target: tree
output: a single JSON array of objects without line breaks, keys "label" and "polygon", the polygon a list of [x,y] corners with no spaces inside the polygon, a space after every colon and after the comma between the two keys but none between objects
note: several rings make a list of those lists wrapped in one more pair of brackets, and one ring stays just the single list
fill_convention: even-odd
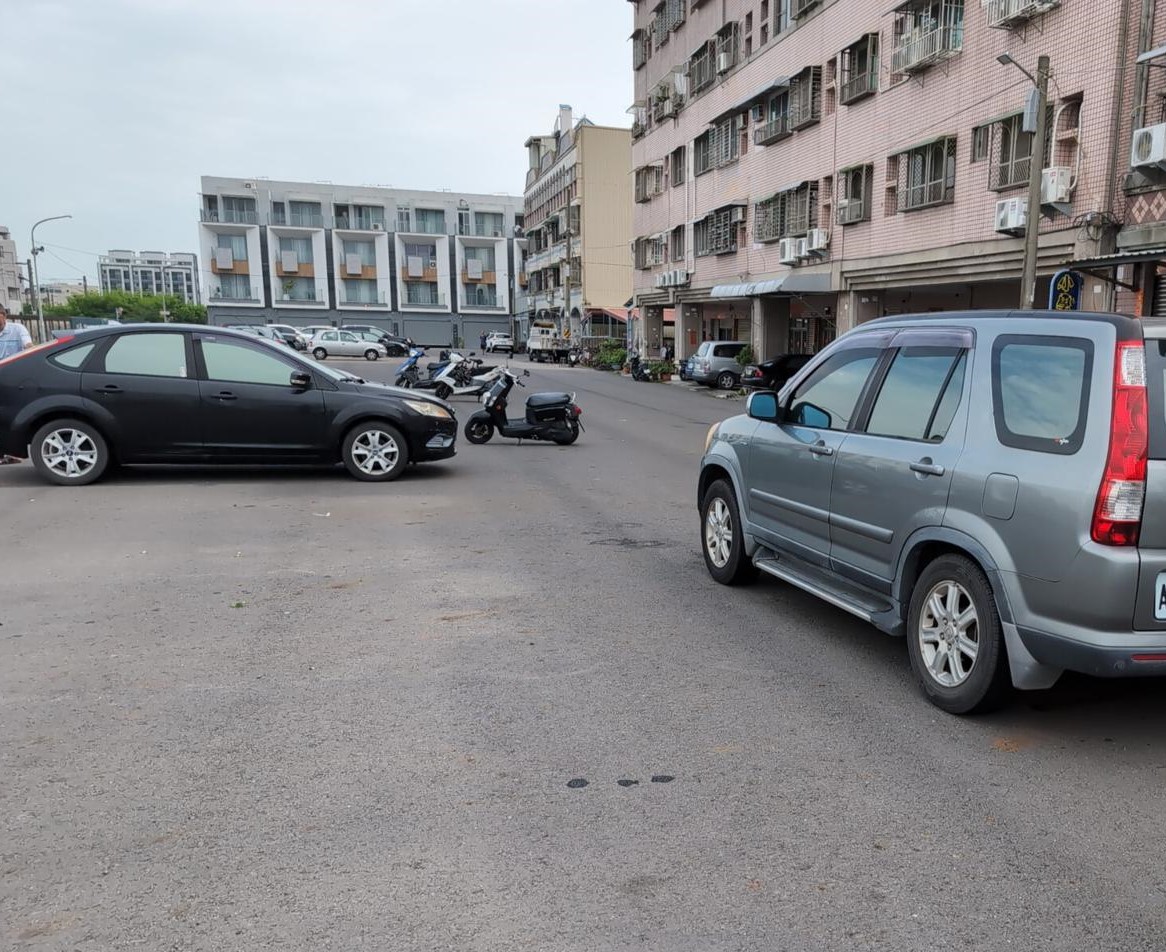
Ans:
[{"label": "tree", "polygon": [[206,308],[202,305],[190,304],[173,295],[137,295],[115,291],[106,293],[92,292],[71,297],[64,304],[44,308],[44,315],[54,317],[86,316],[120,320],[125,323],[162,322],[162,309],[169,311],[169,321],[177,323],[196,323],[205,324],[207,320]]}]

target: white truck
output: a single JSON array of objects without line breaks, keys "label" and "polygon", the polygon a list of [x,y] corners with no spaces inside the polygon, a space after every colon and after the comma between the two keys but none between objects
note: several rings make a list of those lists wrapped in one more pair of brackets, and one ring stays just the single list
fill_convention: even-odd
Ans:
[{"label": "white truck", "polygon": [[568,337],[561,335],[556,324],[551,321],[537,320],[532,322],[527,343],[527,360],[542,362],[548,361],[557,362],[568,358],[571,346]]}]

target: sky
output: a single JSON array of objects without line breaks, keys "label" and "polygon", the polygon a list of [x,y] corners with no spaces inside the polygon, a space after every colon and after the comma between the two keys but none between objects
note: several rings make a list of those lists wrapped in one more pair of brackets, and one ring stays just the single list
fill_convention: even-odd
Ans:
[{"label": "sky", "polygon": [[37,229],[41,281],[97,279],[97,256],[113,248],[196,252],[200,176],[213,175],[522,194],[527,158],[523,143],[531,134],[550,133],[561,102],[598,124],[630,126],[626,111],[633,99],[629,43],[633,6],[623,0],[83,0],[0,0],[0,126],[5,132],[0,160],[0,223],[10,227],[20,258],[28,257],[30,228],[37,219],[69,213],[73,219],[46,223]]}]

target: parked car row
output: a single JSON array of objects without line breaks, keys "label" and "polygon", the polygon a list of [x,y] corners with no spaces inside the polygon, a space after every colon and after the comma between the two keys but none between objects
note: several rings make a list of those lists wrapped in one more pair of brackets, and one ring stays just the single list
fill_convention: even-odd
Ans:
[{"label": "parked car row", "polygon": [[[412,343],[406,338],[398,337],[372,325],[344,325],[339,328],[328,325],[314,325],[302,327],[280,324],[228,324],[229,328],[287,345],[298,351],[311,352],[319,361],[331,356],[363,357],[372,360],[387,356],[406,356]],[[316,341],[320,334],[329,335],[320,341]]]}]

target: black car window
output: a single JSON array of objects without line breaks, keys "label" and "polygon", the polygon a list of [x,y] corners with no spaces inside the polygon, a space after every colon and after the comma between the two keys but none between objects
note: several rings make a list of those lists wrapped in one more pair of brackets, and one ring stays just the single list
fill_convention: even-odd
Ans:
[{"label": "black car window", "polygon": [[926,440],[929,427],[954,366],[961,352],[953,348],[919,347],[906,347],[897,351],[887,371],[874,403],[866,429],[870,434],[914,440]]},{"label": "black car window", "polygon": [[162,377],[183,378],[188,377],[185,337],[182,333],[136,333],[121,335],[111,344],[104,357],[105,373]]},{"label": "black car window", "polygon": [[739,353],[744,344],[724,344],[716,346],[713,355],[717,357],[732,357]]},{"label": "black car window", "polygon": [[998,439],[1007,446],[1063,455],[1075,453],[1080,447],[1084,437],[1094,345],[1087,339],[1038,336],[1003,335],[993,344],[992,361],[994,416]]},{"label": "black car window", "polygon": [[96,346],[96,341],[67,349],[53,355],[49,358],[50,362],[69,369],[79,369]]},{"label": "black car window", "polygon": [[943,394],[933,414],[925,439],[940,443],[946,436],[962,397],[967,360],[966,351],[960,357],[949,378]]},{"label": "black car window", "polygon": [[203,340],[201,346],[208,379],[215,381],[287,386],[292,372],[299,368],[280,359],[275,355],[238,343],[216,340]]},{"label": "black car window", "polygon": [[827,359],[799,386],[792,399],[788,418],[790,422],[822,429],[841,430],[849,429],[851,420],[864,386],[882,351],[877,348],[860,347],[840,351]]}]

